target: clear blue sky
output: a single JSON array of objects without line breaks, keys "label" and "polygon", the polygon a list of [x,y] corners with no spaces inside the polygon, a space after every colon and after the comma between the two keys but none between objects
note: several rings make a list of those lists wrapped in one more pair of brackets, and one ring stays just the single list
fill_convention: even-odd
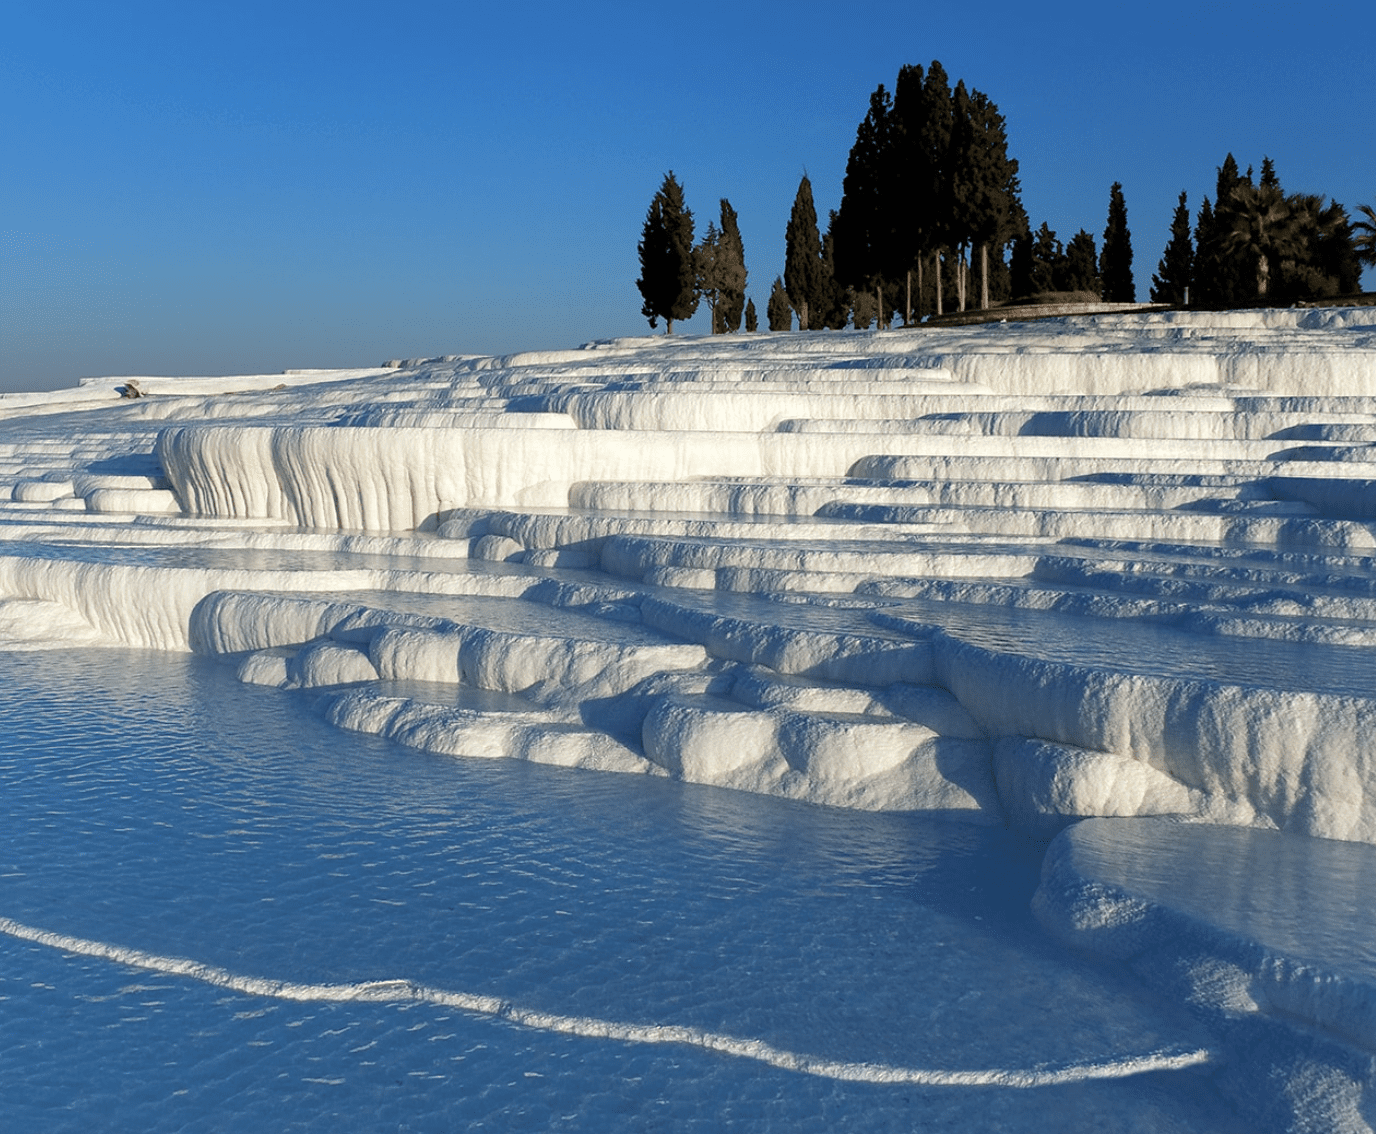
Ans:
[{"label": "clear blue sky", "polygon": [[[900,65],[940,59],[951,76],[986,91],[1004,112],[1030,218],[1067,238],[1082,226],[1101,238],[1111,182],[1124,183],[1139,294],[1144,299],[1181,188],[1195,211],[1229,150],[1244,168],[1271,155],[1286,189],[1322,193],[1348,204],[1376,201],[1376,147],[1369,119],[1376,89],[1369,20],[1354,9],[1163,2],[1154,5],[854,3],[728,4],[509,3],[120,2],[6,0],[0,21],[0,390],[66,386],[85,374],[228,373],[375,364],[387,358],[555,347],[650,330],[639,312],[637,242],[647,205],[667,169],[677,172],[702,228],[725,195],[740,214],[752,295],[762,315],[771,280],[782,271],[786,220],[801,173],[811,175],[820,215],[838,205],[847,153],[876,84],[892,85]],[[705,331],[703,315],[680,329]]]}]

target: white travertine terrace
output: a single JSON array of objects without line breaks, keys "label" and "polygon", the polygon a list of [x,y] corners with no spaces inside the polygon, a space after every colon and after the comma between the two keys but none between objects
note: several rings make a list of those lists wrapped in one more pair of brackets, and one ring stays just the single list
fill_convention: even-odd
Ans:
[{"label": "white travertine terrace", "polygon": [[[1132,314],[960,328],[617,340],[566,351],[414,361],[388,368],[213,379],[137,379],[145,398],[120,400],[121,378],[47,395],[0,395],[0,648],[122,644],[216,655],[248,683],[323,692],[332,723],[434,752],[665,776],[833,806],[925,812],[970,822],[1005,824],[1052,845],[1039,909],[1049,926],[1078,943],[1136,956],[1093,925],[1146,920],[1161,959],[1161,890],[1123,882],[1103,863],[1117,824],[1274,832],[1376,845],[1376,308]],[[1283,1011],[1320,1030],[1356,1012],[1345,1039],[1370,1050],[1366,980],[1313,1011],[1286,978]],[[1365,1100],[1376,1073],[1354,1071],[1324,1047],[1315,1065]],[[1229,945],[1219,955],[1256,975],[1270,953]],[[1321,1112],[1330,1129],[1371,1129],[1353,1119],[1340,1100]],[[1276,1073],[1298,1083],[1311,1072],[1297,1062]]]},{"label": "white travertine terrace", "polygon": [[[437,748],[622,767],[845,806],[941,810],[1049,836],[1076,816],[1170,813],[1376,843],[1369,644],[1376,639],[1376,321],[1368,308],[1211,314],[1151,313],[964,328],[614,341],[569,351],[417,361],[387,369],[214,379],[138,379],[146,398],[117,401],[118,378],[47,396],[1,398],[6,541],[0,554],[0,615],[11,639],[105,641],[226,655],[247,679],[286,686],[341,687],[337,721]],[[455,687],[444,706],[400,690],[408,682]],[[466,706],[462,690],[506,694],[513,704]],[[759,698],[763,674],[797,695]]]}]

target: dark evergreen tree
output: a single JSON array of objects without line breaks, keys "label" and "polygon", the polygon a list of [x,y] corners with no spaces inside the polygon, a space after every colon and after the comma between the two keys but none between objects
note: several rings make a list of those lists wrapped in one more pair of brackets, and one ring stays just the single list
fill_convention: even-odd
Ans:
[{"label": "dark evergreen tree", "polygon": [[1196,227],[1195,250],[1195,282],[1192,289],[1192,301],[1202,306],[1218,309],[1234,306],[1249,299],[1255,292],[1255,266],[1236,250],[1230,251],[1223,246],[1233,228],[1235,216],[1234,190],[1244,184],[1251,185],[1251,178],[1240,176],[1235,158],[1229,153],[1217,171],[1215,202],[1207,217],[1203,209]]},{"label": "dark evergreen tree", "polygon": [[835,278],[842,284],[858,291],[866,289],[885,271],[894,247],[892,224],[893,117],[891,99],[882,83],[871,96],[869,110],[857,129],[856,139],[848,157],[841,204],[830,230],[833,234]]},{"label": "dark evergreen tree", "polygon": [[987,309],[990,304],[990,251],[995,250],[997,263],[1002,263],[1002,249],[1021,232],[1027,230],[1027,221],[1021,202],[1017,160],[1009,157],[1005,121],[995,104],[983,92],[976,90],[971,93],[970,108],[976,156],[971,165],[978,175],[970,187],[969,214],[971,221],[971,239],[979,257],[981,286],[980,306]]},{"label": "dark evergreen tree", "polygon": [[1006,302],[1012,295],[1010,266],[1006,259],[1002,248],[995,248],[989,259],[989,268],[988,281],[990,302],[994,304]]},{"label": "dark evergreen tree", "polygon": [[1089,292],[1096,296],[1101,296],[1102,286],[1098,270],[1095,243],[1091,234],[1081,228],[1066,246],[1064,259],[1056,273],[1056,290],[1068,292]]},{"label": "dark evergreen tree", "polygon": [[1219,280],[1223,305],[1231,306],[1250,301],[1255,295],[1256,266],[1246,254],[1231,245],[1231,235],[1237,224],[1236,191],[1244,186],[1252,187],[1252,171],[1250,165],[1245,175],[1240,173],[1233,155],[1229,152],[1218,172],[1215,201],[1215,251],[1218,258],[1221,274]]},{"label": "dark evergreen tree", "polygon": [[830,210],[828,228],[822,239],[822,275],[827,304],[821,314],[821,325],[828,329],[844,329],[849,318],[851,302],[851,289],[847,288],[835,276],[835,238],[834,233],[837,217],[837,210]]},{"label": "dark evergreen tree", "polygon": [[792,310],[784,283],[781,277],[776,276],[767,305],[767,318],[770,331],[788,331],[792,329]]},{"label": "dark evergreen tree", "polygon": [[[836,278],[853,289],[855,304],[864,293],[873,293],[876,319],[882,307],[886,319],[896,309],[908,323],[921,313],[929,297],[937,313],[943,311],[950,284],[963,307],[968,300],[966,253],[979,258],[981,304],[989,303],[990,255],[1004,248],[1028,225],[1019,199],[1018,162],[1008,157],[1005,121],[988,96],[959,82],[953,92],[942,64],[934,59],[926,71],[912,64],[902,67],[891,99],[882,84],[874,93],[848,159],[841,206],[833,231]],[[943,264],[955,269],[943,280]]]},{"label": "dark evergreen tree", "polygon": [[718,256],[721,266],[720,276],[721,290],[719,301],[721,308],[720,313],[724,331],[732,333],[739,331],[745,302],[745,292],[748,276],[737,215],[727,199],[723,197],[720,202],[721,223]]},{"label": "dark evergreen tree", "polygon": [[722,334],[725,329],[719,317],[719,300],[721,289],[720,235],[714,223],[709,221],[708,229],[702,240],[694,249],[694,265],[697,290],[700,298],[706,301],[709,309],[712,334]]},{"label": "dark evergreen tree", "polygon": [[1107,224],[1104,234],[1099,273],[1102,280],[1103,300],[1112,303],[1135,303],[1135,285],[1132,272],[1132,250],[1125,203],[1121,183],[1115,182],[1111,188]]},{"label": "dark evergreen tree", "polygon": [[1150,296],[1152,302],[1179,305],[1184,304],[1192,282],[1194,262],[1194,251],[1191,243],[1189,215],[1186,192],[1182,190],[1172,219],[1170,239],[1152,281]]},{"label": "dark evergreen tree", "polygon": [[1218,282],[1222,269],[1217,246],[1217,223],[1209,197],[1205,196],[1196,223],[1194,237],[1195,254],[1191,300],[1192,306],[1214,307],[1219,306],[1219,291]]},{"label": "dark evergreen tree", "polygon": [[945,214],[947,226],[947,239],[955,255],[954,267],[958,311],[966,310],[967,277],[967,250],[972,247],[977,212],[976,197],[980,190],[982,157],[978,152],[970,97],[963,80],[958,80],[951,101],[952,112],[945,184]]},{"label": "dark evergreen tree", "polygon": [[939,61],[933,60],[924,79],[921,118],[917,129],[916,148],[924,163],[925,183],[920,185],[911,207],[931,209],[931,215],[924,226],[923,249],[931,253],[933,262],[936,314],[944,312],[944,290],[941,270],[943,252],[951,242],[951,213],[954,197],[950,184],[950,157],[953,120],[953,99],[947,74]]},{"label": "dark evergreen tree", "polygon": [[698,301],[694,251],[693,216],[685,206],[682,188],[671,170],[653,199],[647,214],[638,248],[642,276],[636,281],[643,298],[642,312],[654,329],[660,317],[666,320],[666,333],[672,334],[673,321],[690,318],[696,309]]},{"label": "dark evergreen tree", "polygon": [[747,300],[744,313],[745,323],[745,330],[749,333],[755,333],[758,329],[758,320],[755,306],[752,299]]},{"label": "dark evergreen tree", "polygon": [[708,231],[694,252],[698,292],[710,307],[713,335],[739,331],[743,309],[746,274],[743,250],[736,215],[725,198],[720,201],[722,225],[720,229],[710,221]]},{"label": "dark evergreen tree", "polygon": [[899,295],[905,326],[915,321],[921,315],[923,284],[923,258],[928,249],[939,218],[940,175],[932,162],[939,156],[925,143],[930,131],[924,71],[920,65],[906,65],[901,68],[895,86],[890,143],[883,167],[885,172],[883,209],[891,254],[886,256],[870,285],[883,285],[885,277],[893,281],[892,294]]},{"label": "dark evergreen tree", "polygon": [[1263,188],[1273,188],[1280,191],[1281,187],[1272,159],[1266,156],[1263,160],[1258,187]]},{"label": "dark evergreen tree", "polygon": [[1055,291],[1058,277],[1062,274],[1061,267],[1064,257],[1064,249],[1056,234],[1044,221],[1032,239],[1032,259],[1031,288],[1028,295]]},{"label": "dark evergreen tree", "polygon": [[1033,294],[1036,289],[1035,272],[1034,241],[1031,232],[1024,232],[1017,237],[1013,243],[1009,266],[1011,295],[1015,298],[1024,298]]},{"label": "dark evergreen tree", "polygon": [[786,255],[784,279],[789,301],[798,315],[800,330],[820,329],[824,314],[829,306],[829,289],[823,277],[821,242],[810,180],[805,173],[800,182],[786,232]]}]

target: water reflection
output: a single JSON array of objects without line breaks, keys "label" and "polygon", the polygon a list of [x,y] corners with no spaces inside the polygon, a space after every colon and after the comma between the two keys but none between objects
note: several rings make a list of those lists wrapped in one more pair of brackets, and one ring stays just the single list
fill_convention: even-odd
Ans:
[{"label": "water reflection", "polygon": [[1376,911],[1370,903],[1371,880],[1376,871],[1376,846],[1305,837],[1274,831],[1138,820],[1093,823],[1077,833],[1087,872],[1136,894],[1151,898],[1247,941],[1256,941],[1293,958],[1314,962],[1365,981],[1376,979]]}]

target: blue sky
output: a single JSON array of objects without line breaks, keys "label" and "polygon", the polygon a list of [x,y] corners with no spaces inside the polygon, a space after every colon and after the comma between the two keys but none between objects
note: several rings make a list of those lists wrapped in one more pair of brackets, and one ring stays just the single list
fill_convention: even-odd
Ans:
[{"label": "blue sky", "polygon": [[[756,307],[783,266],[785,224],[800,175],[811,175],[820,215],[839,203],[846,157],[875,85],[892,85],[900,65],[940,59],[950,75],[987,92],[1004,113],[1029,215],[1067,238],[1083,226],[1100,239],[1112,181],[1124,184],[1139,293],[1145,299],[1181,188],[1195,211],[1229,150],[1244,168],[1271,155],[1286,189],[1323,193],[1349,205],[1376,201],[1376,154],[1365,110],[1376,95],[1369,31],[1356,16],[1271,3],[1151,5],[836,3],[655,5],[292,2],[102,3],[6,0],[0,17],[0,389],[44,389],[98,374],[227,373],[374,364],[388,358],[573,346],[591,339],[650,332],[638,308],[636,244],[650,197],[673,168],[703,228],[725,195],[739,213]],[[679,330],[705,331],[702,314]]]}]

